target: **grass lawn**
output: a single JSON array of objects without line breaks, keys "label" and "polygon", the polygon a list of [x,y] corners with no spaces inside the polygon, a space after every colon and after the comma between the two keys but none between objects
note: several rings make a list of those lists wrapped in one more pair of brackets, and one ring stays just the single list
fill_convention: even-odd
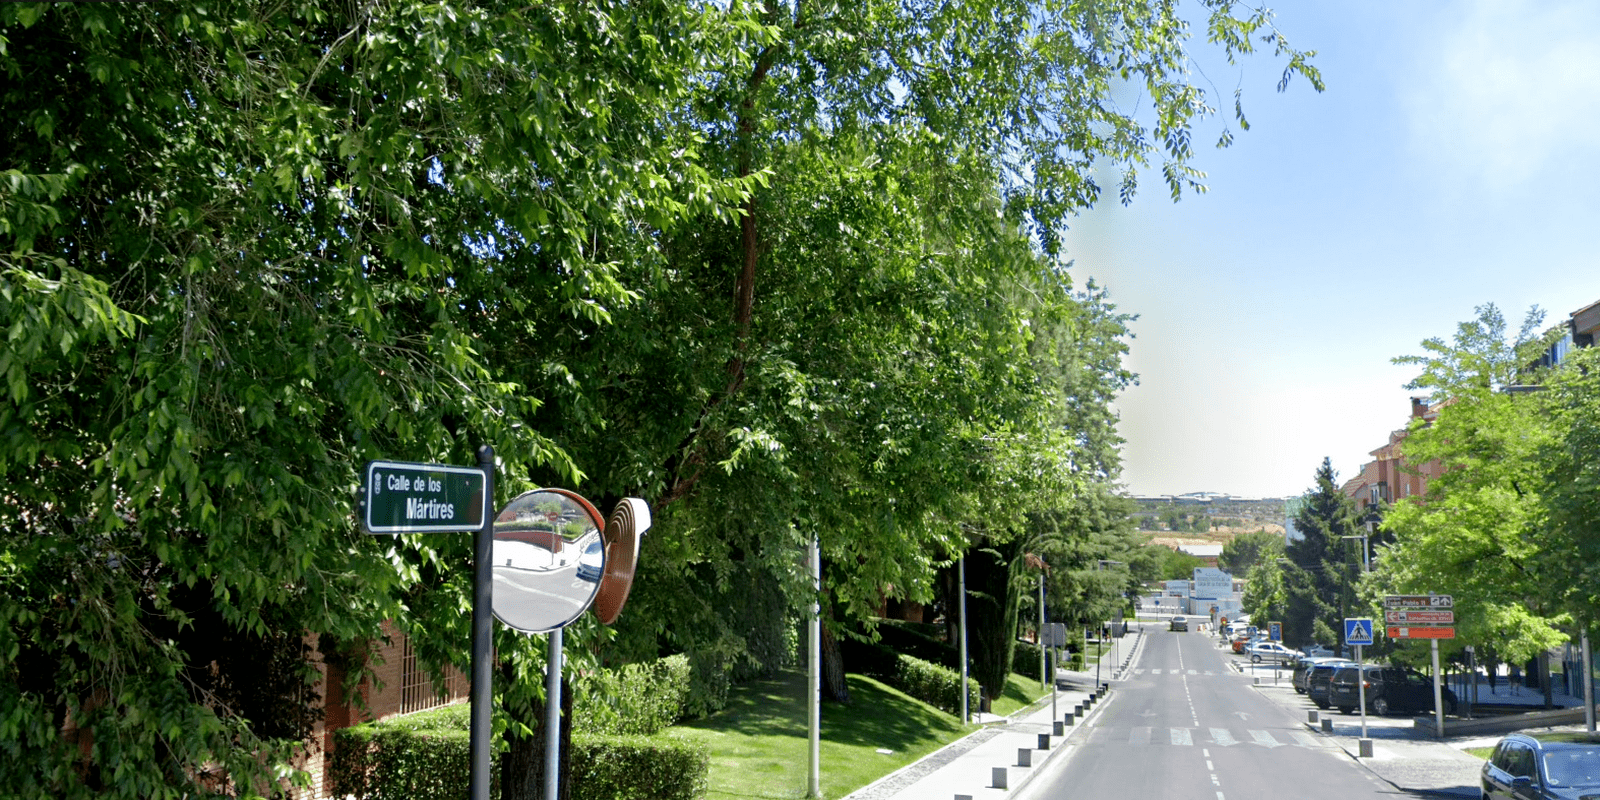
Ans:
[{"label": "grass lawn", "polygon": [[[713,716],[673,728],[676,733],[708,744],[711,754],[709,798],[804,798],[808,787],[807,712],[804,674],[787,672],[773,679],[736,686],[731,690],[728,707]],[[956,716],[932,708],[869,677],[847,675],[851,704],[824,703],[822,707],[821,779],[824,798],[838,798],[916,760],[979,727],[962,725]],[[1000,714],[1010,714],[1049,692],[1036,681],[1013,674],[993,709]]]},{"label": "grass lawn", "polygon": [[1486,747],[1464,748],[1463,752],[1481,759],[1487,760],[1494,749],[1493,746]]}]

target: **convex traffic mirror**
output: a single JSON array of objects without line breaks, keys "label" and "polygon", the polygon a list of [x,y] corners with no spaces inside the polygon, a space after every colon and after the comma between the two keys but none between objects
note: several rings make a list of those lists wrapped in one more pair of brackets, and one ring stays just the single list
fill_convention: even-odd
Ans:
[{"label": "convex traffic mirror", "polygon": [[579,495],[561,489],[539,489],[522,494],[506,506],[494,520],[492,559],[494,615],[508,626],[529,633],[544,633],[566,626],[587,610],[593,601],[605,571],[606,551],[602,536],[603,521],[595,508]]}]

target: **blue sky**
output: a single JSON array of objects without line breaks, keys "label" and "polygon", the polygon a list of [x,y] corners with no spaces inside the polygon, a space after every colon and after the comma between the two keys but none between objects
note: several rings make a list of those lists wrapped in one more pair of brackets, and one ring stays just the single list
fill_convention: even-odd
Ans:
[{"label": "blue sky", "polygon": [[1419,353],[1422,339],[1449,336],[1481,303],[1496,303],[1514,330],[1531,304],[1547,310],[1547,326],[1600,299],[1600,2],[1398,2],[1283,0],[1271,4],[1279,27],[1298,47],[1314,49],[1328,89],[1320,95],[1298,77],[1283,95],[1274,91],[1282,63],[1260,53],[1231,68],[1209,53],[1198,30],[1196,74],[1225,112],[1204,125],[1196,141],[1210,143],[1230,116],[1233,89],[1242,86],[1249,129],[1227,150],[1204,149],[1196,165],[1207,172],[1210,192],[1171,203],[1154,170],[1142,174],[1140,195],[1126,208],[1111,200],[1077,218],[1066,239],[1076,281],[1094,278],[1123,312],[1137,314],[1129,364],[1142,377],[1119,401],[1127,490],[1138,495],[1214,491],[1246,496],[1289,496],[1305,492],[1325,455],[1343,479],[1351,477],[1408,417],[1412,368],[1391,366],[1394,356]]}]

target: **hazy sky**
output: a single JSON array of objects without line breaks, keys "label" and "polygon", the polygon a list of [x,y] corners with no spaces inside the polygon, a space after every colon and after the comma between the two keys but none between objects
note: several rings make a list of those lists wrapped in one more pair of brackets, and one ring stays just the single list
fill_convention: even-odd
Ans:
[{"label": "hazy sky", "polygon": [[[1129,364],[1142,377],[1119,401],[1127,490],[1138,495],[1215,491],[1247,496],[1289,496],[1306,491],[1323,456],[1331,457],[1341,480],[1351,477],[1407,418],[1413,368],[1391,366],[1394,356],[1420,353],[1423,338],[1448,337],[1484,303],[1498,304],[1513,330],[1533,303],[1548,311],[1547,326],[1600,299],[1600,2],[1271,1],[1279,28],[1299,47],[1314,49],[1328,89],[1319,95],[1297,77],[1284,95],[1273,90],[1283,63],[1261,53],[1232,68],[1207,53],[1202,29],[1195,41],[1198,74],[1224,112],[1204,126],[1198,167],[1208,172],[1209,193],[1171,203],[1155,170],[1143,173],[1140,194],[1129,208],[1110,201],[1078,218],[1067,240],[1077,282],[1094,277],[1122,312],[1137,314]],[[1223,121],[1230,121],[1234,87],[1241,87],[1250,129],[1225,150],[1209,149]]]}]

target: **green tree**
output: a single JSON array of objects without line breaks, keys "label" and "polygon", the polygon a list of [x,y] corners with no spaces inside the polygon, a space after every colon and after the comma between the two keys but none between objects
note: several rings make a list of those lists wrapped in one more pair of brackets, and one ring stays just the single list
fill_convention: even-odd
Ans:
[{"label": "green tree", "polygon": [[1325,458],[1315,475],[1315,485],[1303,495],[1303,502],[1295,517],[1295,527],[1302,537],[1286,545],[1285,554],[1290,563],[1284,568],[1285,606],[1283,619],[1285,640],[1291,642],[1337,642],[1342,626],[1341,618],[1354,608],[1354,583],[1358,576],[1347,557],[1351,549],[1340,538],[1354,533],[1352,501],[1339,490],[1331,461]]},{"label": "green tree", "polygon": [[1460,325],[1451,345],[1434,338],[1423,343],[1431,355],[1396,359],[1396,363],[1421,365],[1423,371],[1407,388],[1431,390],[1443,406],[1432,424],[1414,423],[1401,448],[1409,464],[1438,464],[1425,497],[1400,499],[1384,516],[1383,527],[1394,543],[1381,549],[1370,594],[1446,592],[1456,598],[1458,640],[1490,646],[1508,662],[1524,661],[1564,640],[1570,591],[1561,562],[1572,554],[1552,545],[1546,523],[1544,458],[1558,442],[1546,392],[1505,394],[1503,386],[1539,379],[1522,371],[1535,360],[1542,343],[1536,334],[1543,312],[1531,308],[1516,338],[1509,338],[1502,314],[1492,304],[1479,307],[1477,319]]},{"label": "green tree", "polygon": [[1282,535],[1261,531],[1255,531],[1238,535],[1224,544],[1219,560],[1219,568],[1241,578],[1249,577],[1255,566],[1272,561],[1284,554],[1284,539]]},{"label": "green tree", "polygon": [[[7,4],[0,9],[0,108],[13,123],[0,132],[0,315],[8,330],[0,471],[7,478],[0,531],[1,780],[16,797],[167,797],[267,791],[307,732],[308,632],[321,634],[328,657],[343,656],[393,618],[463,665],[468,536],[366,537],[353,530],[351,500],[360,463],[375,457],[471,464],[477,444],[494,443],[508,495],[534,470],[575,482],[582,470],[533,424],[540,401],[496,355],[564,323],[604,321],[637,299],[619,280],[621,264],[660,264],[659,235],[679,220],[740,201],[738,185],[711,177],[697,162],[697,133],[671,122],[694,79],[700,47],[717,47],[717,15],[661,4],[645,15],[603,4],[536,8],[515,4],[339,6],[292,4]],[[542,662],[525,637],[499,637],[505,664]],[[436,628],[413,624],[427,608],[449,608]],[[539,692],[534,681],[500,685],[511,696]]]},{"label": "green tree", "polygon": [[[1255,620],[1271,621],[1284,619],[1288,610],[1288,595],[1285,581],[1284,568],[1277,558],[1263,560],[1251,569],[1241,600],[1241,608]],[[1323,639],[1324,644],[1334,640]]]}]

